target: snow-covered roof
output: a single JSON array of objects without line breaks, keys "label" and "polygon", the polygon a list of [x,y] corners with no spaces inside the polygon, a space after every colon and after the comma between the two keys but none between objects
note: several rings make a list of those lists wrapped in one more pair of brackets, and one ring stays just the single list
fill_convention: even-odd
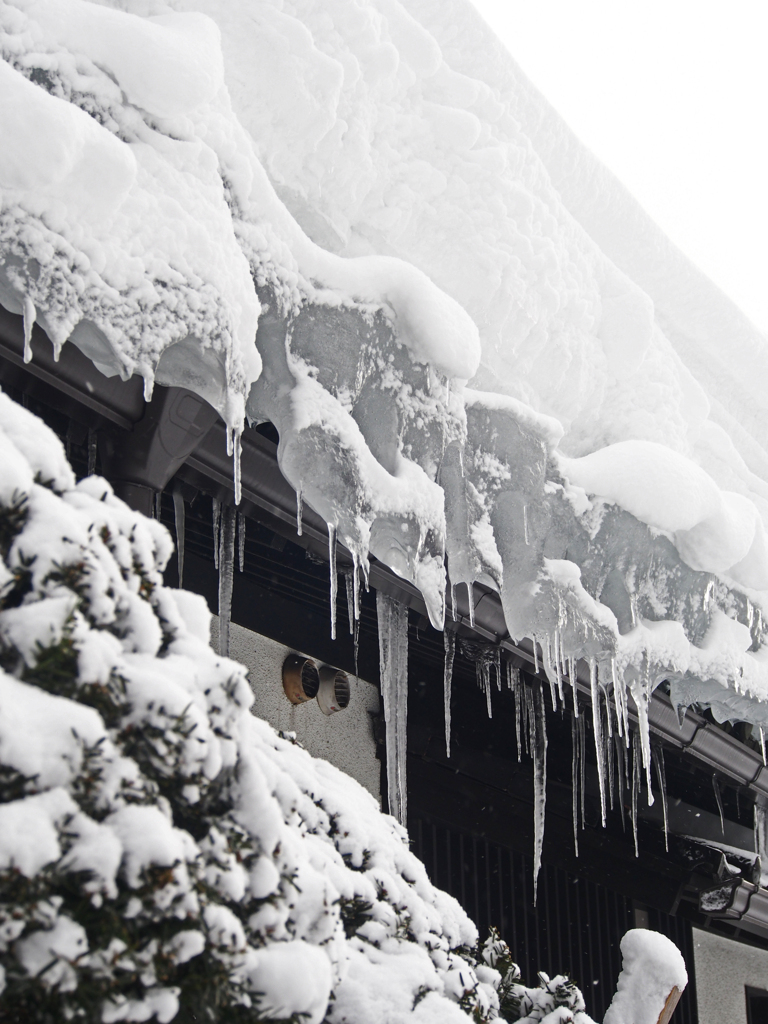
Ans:
[{"label": "snow-covered roof", "polygon": [[669,242],[535,91],[466,0],[247,2],[132,0],[9,0],[0,10],[0,303],[42,324],[57,348],[70,339],[106,374],[143,374],[149,395],[154,381],[194,389],[220,411],[236,440],[247,418],[276,423],[281,469],[300,496],[327,520],[364,574],[370,553],[419,586],[434,625],[443,626],[446,606],[446,559],[451,586],[479,581],[498,589],[512,638],[534,637],[550,673],[586,658],[622,708],[628,686],[641,712],[656,684],[671,679],[673,700],[710,704],[718,717],[768,721],[764,608],[768,586],[768,463],[764,396],[768,373],[767,341]]}]

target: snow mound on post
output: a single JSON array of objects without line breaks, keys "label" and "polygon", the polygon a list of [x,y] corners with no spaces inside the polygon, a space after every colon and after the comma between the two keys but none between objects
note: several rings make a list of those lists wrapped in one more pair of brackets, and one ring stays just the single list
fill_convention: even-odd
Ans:
[{"label": "snow mound on post", "polygon": [[[172,1021],[179,1013],[220,1014],[234,1021],[419,1021],[504,1020],[510,998],[555,1004],[560,995],[523,987],[504,943],[497,943],[493,970],[474,926],[454,899],[431,885],[424,867],[409,851],[406,833],[360,785],[249,714],[252,695],[243,666],[216,655],[203,638],[211,620],[202,598],[164,588],[161,574],[172,549],[167,531],[117,500],[106,482],[94,476],[74,484],[54,434],[0,394],[0,478],[15,483],[0,494],[0,989],[6,1011],[18,1019],[69,1018],[88,1005],[101,1021]],[[11,441],[25,423],[37,447],[28,460]],[[566,1003],[584,1009],[580,994],[570,982],[561,994]]]},{"label": "snow mound on post", "polygon": [[688,977],[682,955],[672,941],[657,932],[646,929],[633,929],[626,933],[621,941],[623,964],[616,993],[605,1015],[604,1024],[658,1024],[671,996],[675,1000],[671,1004],[674,1009],[677,1001],[673,994],[680,995],[687,985]]}]

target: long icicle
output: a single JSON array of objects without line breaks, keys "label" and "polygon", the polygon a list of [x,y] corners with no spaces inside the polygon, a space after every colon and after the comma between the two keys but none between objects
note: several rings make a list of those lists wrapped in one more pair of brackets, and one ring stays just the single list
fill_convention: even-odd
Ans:
[{"label": "long icicle", "polygon": [[586,720],[583,716],[578,719],[579,725],[579,739],[580,783],[580,799],[581,823],[582,831],[586,826]]},{"label": "long icicle", "polygon": [[212,500],[212,524],[214,555],[214,565],[218,570],[219,564],[219,540],[221,513],[221,503],[215,496]]},{"label": "long icicle", "polygon": [[237,521],[238,547],[238,565],[240,573],[244,571],[245,551],[246,529],[246,518],[243,512],[238,512]]},{"label": "long icicle", "polygon": [[301,487],[296,492],[296,503],[297,501],[296,513],[297,535],[302,537],[303,528],[302,524],[303,514],[303,500],[302,491]]},{"label": "long icicle", "polygon": [[455,650],[456,633],[445,627],[444,632],[444,706],[445,730],[446,756],[450,758],[451,728],[451,700],[452,678]]},{"label": "long icicle", "polygon": [[606,794],[605,790],[606,782],[605,750],[603,740],[602,720],[596,663],[594,658],[590,658],[589,663],[590,686],[592,705],[592,718],[595,750],[596,754],[600,795],[602,824],[605,828],[606,820]]},{"label": "long icicle", "polygon": [[536,905],[538,876],[540,871],[545,821],[546,799],[546,762],[547,742],[545,708],[541,684],[536,681],[531,689],[531,702],[529,706],[531,743],[533,748],[534,772],[534,906]]},{"label": "long icicle", "polygon": [[337,526],[332,523],[328,523],[329,561],[330,587],[330,616],[331,638],[336,640],[336,610],[338,578],[337,580],[336,542]]},{"label": "long icicle", "polygon": [[664,825],[665,845],[665,851],[668,851],[668,809],[666,785],[666,780],[663,749],[660,745],[652,747],[652,756],[656,770],[659,787],[661,795]]},{"label": "long icicle", "polygon": [[574,845],[575,855],[579,857],[578,836],[578,792],[579,770],[579,743],[577,719],[572,711],[571,718],[572,762],[572,813]]},{"label": "long icicle", "polygon": [[475,621],[474,616],[475,612],[473,582],[467,582],[466,584],[468,601],[468,612],[470,627],[474,629]]},{"label": "long icicle", "polygon": [[556,631],[554,645],[554,664],[551,670],[547,672],[553,709],[555,712],[557,709],[556,685],[560,677],[559,650],[559,631]]},{"label": "long icicle", "polygon": [[344,571],[344,575],[348,617],[350,635],[354,636],[355,617],[354,596],[354,581],[353,574],[355,571],[355,566],[353,569]]},{"label": "long icicle", "polygon": [[626,768],[625,764],[626,750],[622,737],[617,732],[614,736],[614,751],[616,759],[617,798],[621,817],[622,830],[626,831],[624,800],[624,787],[626,776]]},{"label": "long icicle", "polygon": [[578,688],[577,665],[575,658],[571,657],[569,661],[568,675],[572,690],[573,704],[574,714],[577,719],[579,717]]},{"label": "long icicle", "polygon": [[637,822],[638,801],[640,788],[641,772],[641,759],[640,738],[638,732],[634,731],[632,734],[632,770],[631,793],[631,814],[635,853],[635,858],[639,857]]},{"label": "long icicle", "polygon": [[380,660],[380,673],[386,732],[387,783],[389,812],[402,824],[406,823],[407,815],[406,760],[408,676],[408,611],[405,605],[377,590],[377,608]]},{"label": "long icicle", "polygon": [[230,650],[230,631],[232,596],[233,590],[236,523],[236,510],[234,506],[224,505],[221,510],[220,531],[220,547],[218,560],[219,580],[218,596],[219,604],[219,653],[228,658]]},{"label": "long icicle", "polygon": [[518,764],[522,759],[522,741],[521,704],[523,699],[522,693],[525,688],[525,684],[517,678],[519,683],[513,690],[513,696],[515,708],[515,723]]},{"label": "long icicle", "polygon": [[178,586],[180,590],[183,586],[184,560],[185,552],[185,503],[182,494],[178,489],[174,489],[173,494],[175,527],[176,535],[178,570]]},{"label": "long icicle", "polygon": [[483,653],[478,663],[480,668],[482,683],[482,687],[486,696],[486,700],[487,714],[489,719],[493,718],[492,703],[492,687],[490,665],[488,658]]},{"label": "long icicle", "polygon": [[605,739],[606,751],[606,757],[608,773],[608,783],[609,805],[611,811],[614,811],[614,794],[615,782],[614,759],[614,751],[613,732],[611,726],[611,711],[609,697],[605,692],[605,720],[607,728],[607,738]]},{"label": "long icicle", "polygon": [[240,504],[242,496],[242,475],[241,471],[242,463],[242,429],[236,429],[233,433],[233,477],[234,499],[236,507]]}]

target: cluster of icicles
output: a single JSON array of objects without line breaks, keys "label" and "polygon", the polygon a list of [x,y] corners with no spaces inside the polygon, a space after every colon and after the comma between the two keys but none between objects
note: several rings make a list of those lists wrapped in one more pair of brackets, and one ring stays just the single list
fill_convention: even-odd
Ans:
[{"label": "cluster of icicles", "polygon": [[[535,677],[524,678],[511,659],[503,657],[501,646],[466,640],[447,627],[444,632],[445,661],[444,672],[444,693],[446,753],[450,758],[452,676],[457,640],[463,654],[475,663],[478,687],[485,695],[488,717],[492,717],[493,676],[498,693],[506,687],[513,699],[518,763],[522,761],[523,748],[533,761],[534,811],[534,903],[543,843],[546,801],[547,746],[546,708],[537,654],[537,642],[533,644]],[[602,826],[606,824],[607,810],[618,804],[624,826],[625,788],[629,793],[635,856],[639,856],[637,825],[642,776],[643,746],[640,732],[630,730],[626,694],[614,705],[598,680],[596,664],[590,664],[591,716],[600,794]],[[575,661],[568,659],[567,678],[571,688],[572,790],[572,817],[575,854],[579,855],[579,825],[583,829],[586,823],[586,766],[587,760],[586,717],[580,711]],[[568,704],[564,687],[564,673],[553,667],[553,645],[547,637],[542,645],[544,671],[548,681],[552,710],[565,712]],[[668,842],[668,824],[665,770],[662,747],[649,747],[661,794],[666,848]],[[648,805],[653,803],[650,775],[646,773]],[[718,803],[723,811],[718,789]]]},{"label": "cluster of icicles", "polygon": [[[451,756],[451,700],[453,669],[457,649],[476,666],[477,684],[484,695],[489,719],[493,713],[493,688],[510,691],[515,709],[515,735],[518,763],[524,752],[533,760],[534,809],[534,884],[540,870],[545,821],[547,759],[547,711],[540,668],[548,682],[552,710],[565,712],[570,704],[572,747],[572,815],[575,853],[579,853],[579,827],[585,828],[586,808],[587,716],[591,721],[596,756],[602,823],[605,827],[607,812],[617,806],[625,823],[625,789],[629,797],[635,856],[639,856],[637,825],[642,776],[645,770],[648,804],[653,804],[651,765],[661,794],[666,846],[668,839],[666,781],[662,746],[651,747],[646,715],[639,714],[639,729],[630,729],[627,691],[612,674],[610,691],[599,678],[596,661],[589,662],[590,706],[580,707],[576,660],[562,657],[559,636],[533,638],[534,675],[524,675],[501,646],[461,637],[448,623],[444,631],[444,702],[446,755]],[[403,824],[407,823],[407,790],[408,606],[381,591],[377,592],[381,690],[385,721],[389,811]],[[240,572],[244,568],[246,517],[237,507],[212,499],[214,558],[219,580],[219,648],[222,655],[229,655],[231,612],[236,552]],[[353,637],[356,674],[359,638],[361,573],[357,567],[344,571],[350,633]],[[178,489],[173,494],[178,554],[179,587],[183,585],[185,538],[185,502]],[[335,531],[329,527],[331,635],[336,637],[337,572]],[[714,786],[722,821],[722,800],[718,785]],[[301,502],[296,526],[301,534]]]}]

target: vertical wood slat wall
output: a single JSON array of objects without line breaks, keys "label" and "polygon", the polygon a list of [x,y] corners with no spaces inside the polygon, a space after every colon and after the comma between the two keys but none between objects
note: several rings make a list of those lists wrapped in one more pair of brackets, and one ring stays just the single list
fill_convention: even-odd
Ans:
[{"label": "vertical wood slat wall", "polygon": [[[526,984],[535,985],[539,969],[550,975],[567,972],[577,982],[585,997],[587,1012],[597,1021],[601,1020],[613,995],[621,967],[620,939],[634,924],[632,901],[606,888],[544,863],[539,876],[537,907],[533,906],[532,858],[473,836],[413,817],[408,821],[413,851],[423,861],[433,883],[456,897],[477,925],[481,937],[487,935],[490,926],[495,925],[512,950]],[[673,1024],[697,1024],[691,926],[687,920],[648,909],[649,926],[671,938],[682,951],[689,973],[689,984],[675,1012]]]}]

